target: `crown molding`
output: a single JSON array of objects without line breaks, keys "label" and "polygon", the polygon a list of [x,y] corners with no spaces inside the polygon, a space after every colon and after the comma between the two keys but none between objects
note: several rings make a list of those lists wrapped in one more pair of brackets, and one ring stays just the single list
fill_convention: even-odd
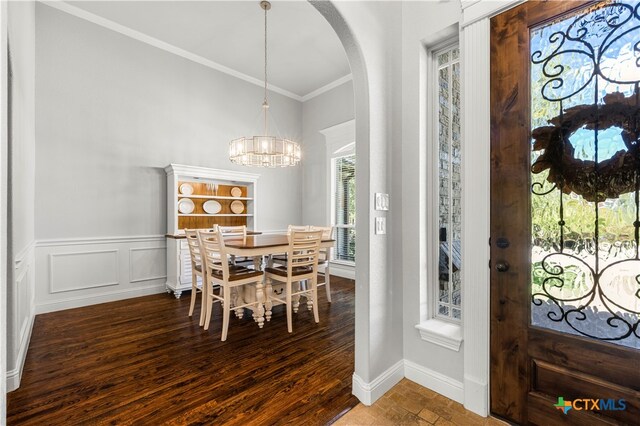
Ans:
[{"label": "crown molding", "polygon": [[[136,40],[208,67],[258,86],[262,88],[264,84],[263,80],[255,78],[233,69],[220,64],[188,51],[133,29],[97,15],[62,1],[40,0],[40,3],[111,30]],[[269,84],[268,89],[273,92],[280,94],[303,103],[303,97],[282,88]]]},{"label": "crown molding", "polygon": [[320,95],[333,89],[343,84],[352,80],[353,79],[352,74],[348,74],[335,80],[335,81],[329,83],[301,97],[301,102],[305,102]]}]

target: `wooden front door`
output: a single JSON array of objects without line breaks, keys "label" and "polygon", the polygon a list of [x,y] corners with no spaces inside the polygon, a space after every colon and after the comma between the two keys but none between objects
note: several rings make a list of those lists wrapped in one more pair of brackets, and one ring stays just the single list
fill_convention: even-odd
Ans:
[{"label": "wooden front door", "polygon": [[545,425],[562,424],[640,424],[640,109],[640,2],[528,2],[491,19],[491,314],[491,413],[517,423]]}]

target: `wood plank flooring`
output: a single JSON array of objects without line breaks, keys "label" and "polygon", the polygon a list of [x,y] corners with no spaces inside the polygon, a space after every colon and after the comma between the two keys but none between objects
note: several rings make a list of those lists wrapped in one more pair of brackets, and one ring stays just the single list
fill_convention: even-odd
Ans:
[{"label": "wood plank flooring", "polygon": [[492,417],[482,417],[465,409],[463,405],[447,398],[429,389],[423,387],[405,378],[387,392],[371,406],[365,406],[360,403],[333,424],[336,426],[360,426],[371,425],[380,426],[409,425],[422,426],[507,426],[507,423]]},{"label": "wood plank flooring", "polygon": [[11,425],[184,424],[264,425],[281,424],[324,425],[358,403],[351,393],[351,378],[354,368],[354,281],[332,276],[332,304],[327,304],[323,287],[319,293],[320,324],[314,324],[312,313],[302,304],[299,314],[294,314],[293,333],[288,335],[284,306],[275,307],[272,320],[261,331],[248,314],[241,321],[232,315],[227,342],[220,342],[221,323],[220,306],[215,306],[211,328],[207,332],[198,326],[199,306],[192,319],[188,317],[189,292],[177,301],[172,295],[162,294],[46,314],[37,316],[19,390],[9,393],[7,422]]}]

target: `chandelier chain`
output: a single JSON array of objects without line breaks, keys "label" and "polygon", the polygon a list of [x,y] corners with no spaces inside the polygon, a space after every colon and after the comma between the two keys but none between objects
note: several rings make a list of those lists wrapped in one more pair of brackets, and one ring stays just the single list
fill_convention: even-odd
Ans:
[{"label": "chandelier chain", "polygon": [[267,93],[267,16],[268,8],[264,6],[264,101],[263,105],[264,113],[264,134],[267,136],[268,132],[267,125],[268,127],[267,110],[268,106]]},{"label": "chandelier chain", "polygon": [[264,12],[264,100],[266,103],[267,99],[267,51],[268,47],[267,42],[267,9],[265,9]]}]

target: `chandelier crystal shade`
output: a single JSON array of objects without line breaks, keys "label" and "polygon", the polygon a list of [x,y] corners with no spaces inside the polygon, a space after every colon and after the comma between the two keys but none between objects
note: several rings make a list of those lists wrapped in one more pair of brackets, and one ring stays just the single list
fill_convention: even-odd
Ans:
[{"label": "chandelier crystal shade", "polygon": [[264,39],[265,43],[264,50],[265,54],[264,61],[264,100],[262,105],[264,117],[264,136],[241,137],[231,141],[229,147],[229,158],[232,163],[248,166],[265,167],[284,167],[297,165],[301,159],[301,152],[300,145],[294,141],[276,136],[268,136],[268,117],[269,105],[267,99],[267,11],[271,8],[271,4],[267,1],[261,1],[260,6],[264,11]]},{"label": "chandelier crystal shade", "polygon": [[230,142],[230,160],[235,163],[249,166],[268,167],[281,167],[292,166],[298,164],[301,158],[301,152],[299,144],[293,141],[270,136],[255,136],[251,137],[241,137]]}]

